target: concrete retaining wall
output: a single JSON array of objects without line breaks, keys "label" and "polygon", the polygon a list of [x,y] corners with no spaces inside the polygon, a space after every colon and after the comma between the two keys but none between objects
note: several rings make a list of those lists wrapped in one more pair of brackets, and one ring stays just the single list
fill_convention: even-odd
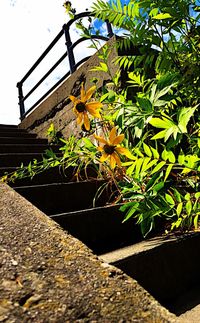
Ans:
[{"label": "concrete retaining wall", "polygon": [[[82,65],[65,81],[45,100],[31,113],[19,124],[19,128],[26,129],[30,132],[38,134],[38,137],[43,138],[47,138],[47,131],[51,123],[54,123],[56,130],[61,132],[65,138],[72,134],[79,135],[80,129],[76,123],[76,118],[72,110],[73,105],[71,101],[67,99],[69,95],[79,96],[81,83],[84,82],[86,89],[92,86],[91,80],[94,78],[98,78],[97,88],[101,87],[105,81],[109,81],[112,77],[107,73],[90,70],[99,64],[98,52],[96,53]],[[108,64],[112,75],[114,75],[118,68],[113,62],[113,59],[118,55],[115,46],[115,37],[114,37],[106,43],[111,51],[109,58],[109,62]]]}]

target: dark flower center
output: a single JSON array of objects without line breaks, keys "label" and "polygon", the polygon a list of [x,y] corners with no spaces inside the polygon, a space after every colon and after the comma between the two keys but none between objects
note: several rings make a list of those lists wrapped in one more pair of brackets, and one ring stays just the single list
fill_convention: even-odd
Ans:
[{"label": "dark flower center", "polygon": [[108,144],[104,145],[104,147],[103,148],[105,153],[110,155],[114,153],[115,149],[115,146],[111,145],[106,145]]},{"label": "dark flower center", "polygon": [[84,103],[82,102],[78,102],[80,103],[76,104],[76,110],[80,113],[86,111],[86,108]]}]

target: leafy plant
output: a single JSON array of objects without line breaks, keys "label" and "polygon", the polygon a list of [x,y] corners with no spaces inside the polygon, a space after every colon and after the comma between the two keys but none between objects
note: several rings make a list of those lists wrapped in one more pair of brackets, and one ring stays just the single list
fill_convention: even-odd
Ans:
[{"label": "leafy plant", "polygon": [[[70,137],[66,139],[61,138],[60,156],[55,155],[50,149],[47,153],[48,158],[44,157],[42,162],[33,161],[27,166],[22,165],[15,173],[4,175],[3,180],[12,180],[26,176],[33,176],[43,170],[52,167],[60,167],[64,170],[70,167],[74,167],[76,180],[81,180],[81,171],[85,170],[85,176],[87,179],[87,169],[90,164],[96,171],[97,176],[114,183],[116,189],[115,202],[123,203],[121,210],[125,213],[124,222],[134,216],[145,238],[154,227],[159,231],[198,229],[200,210],[200,124],[199,109],[200,85],[199,72],[200,50],[199,44],[200,34],[200,6],[198,1],[190,0],[165,1],[161,0],[132,0],[126,5],[122,5],[120,0],[108,2],[97,0],[93,7],[95,16],[103,20],[108,20],[123,32],[123,37],[118,37],[116,44],[118,52],[124,54],[112,60],[118,67],[116,74],[111,73],[109,61],[111,52],[109,47],[105,46],[98,51],[99,65],[92,68],[99,73],[108,73],[110,80],[98,90],[93,86],[85,92],[83,83],[80,92],[80,98],[69,96],[74,104],[73,110],[77,119],[77,122],[84,134],[81,138]],[[93,29],[86,30],[80,21],[79,28],[89,38]],[[52,125],[48,135],[55,137],[56,130]],[[97,195],[102,194],[100,189]]]}]

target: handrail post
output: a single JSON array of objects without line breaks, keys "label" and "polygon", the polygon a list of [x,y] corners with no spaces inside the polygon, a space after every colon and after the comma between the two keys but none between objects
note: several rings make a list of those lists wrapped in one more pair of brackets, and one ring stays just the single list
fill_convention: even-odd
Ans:
[{"label": "handrail post", "polygon": [[24,100],[22,85],[22,83],[20,82],[17,83],[18,93],[19,102],[20,114],[20,119],[22,120],[24,117],[25,111],[24,102],[23,98]]},{"label": "handrail post", "polygon": [[70,73],[72,74],[75,70],[75,59],[72,47],[71,48],[72,44],[70,36],[69,29],[68,29],[66,24],[64,24],[63,27],[64,32],[65,36],[67,51],[69,61]]},{"label": "handrail post", "polygon": [[110,38],[112,38],[114,35],[111,24],[108,20],[105,20],[108,33],[107,36]]}]

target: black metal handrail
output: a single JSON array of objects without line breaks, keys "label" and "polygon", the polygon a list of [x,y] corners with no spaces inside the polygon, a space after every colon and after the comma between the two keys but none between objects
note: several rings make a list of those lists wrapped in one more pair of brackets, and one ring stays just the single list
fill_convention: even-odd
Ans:
[{"label": "black metal handrail", "polygon": [[[58,86],[71,74],[77,69],[79,65],[80,65],[91,56],[87,56],[76,63],[74,55],[74,49],[78,44],[89,39],[87,37],[83,37],[72,43],[70,35],[70,26],[77,20],[81,18],[93,16],[92,12],[84,12],[74,16],[68,23],[63,25],[62,29],[46,49],[33,65],[30,69],[21,80],[21,81],[17,83],[18,93],[20,112],[20,119],[23,120],[27,115],[29,113],[38,105]],[[64,34],[65,38],[66,51],[50,69],[30,90],[24,97],[23,90],[23,84],[26,80],[38,66],[61,38]],[[66,57],[68,57],[69,63],[69,71],[62,77],[43,95],[25,112],[25,106],[24,102],[43,82],[55,69]],[[100,35],[91,35],[91,39],[97,39],[106,41],[114,35],[110,23],[106,20],[107,29],[107,33],[108,31],[107,37]]]}]

